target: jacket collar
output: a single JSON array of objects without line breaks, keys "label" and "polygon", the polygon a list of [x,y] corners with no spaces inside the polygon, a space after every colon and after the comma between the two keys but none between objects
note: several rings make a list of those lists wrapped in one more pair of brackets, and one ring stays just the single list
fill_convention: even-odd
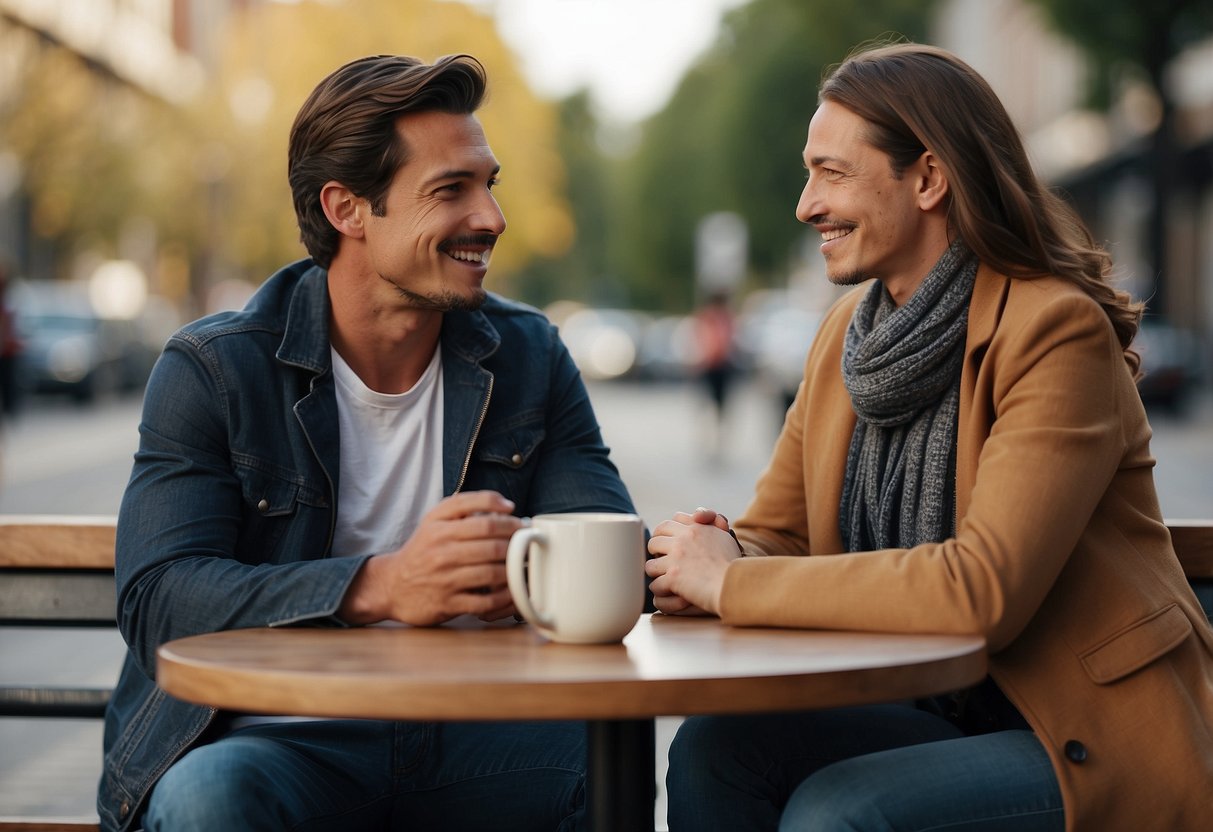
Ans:
[{"label": "jacket collar", "polygon": [[[289,303],[282,341],[277,352],[279,361],[319,374],[328,370],[331,365],[329,327],[330,306],[326,270],[312,263],[300,277]],[[440,337],[444,353],[475,365],[494,353],[501,344],[500,335],[482,310],[445,313]],[[487,303],[493,304],[496,298],[491,296]]]},{"label": "jacket collar", "polygon": [[[483,310],[449,312],[445,313],[440,337],[444,356],[448,355],[473,364],[477,364],[492,355],[500,347],[501,341],[500,335]],[[496,298],[491,295],[485,304],[496,304]]]},{"label": "jacket collar", "polygon": [[330,304],[327,283],[327,270],[312,263],[301,276],[295,289],[291,294],[282,341],[277,352],[277,358],[281,361],[320,374],[329,369],[331,364],[329,329]]}]

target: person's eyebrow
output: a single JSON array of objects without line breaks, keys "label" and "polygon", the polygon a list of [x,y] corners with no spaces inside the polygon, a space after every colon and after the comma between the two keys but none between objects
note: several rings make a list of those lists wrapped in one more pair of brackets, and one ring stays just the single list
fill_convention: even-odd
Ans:
[{"label": "person's eyebrow", "polygon": [[[451,169],[438,173],[424,182],[424,187],[428,187],[436,184],[442,181],[454,179],[475,179],[480,175],[478,171],[467,169]],[[500,171],[500,165],[496,165],[489,173],[490,178],[496,177]]]},{"label": "person's eyebrow", "polygon": [[810,159],[810,166],[820,166],[828,164],[832,166],[845,168],[850,166],[847,162],[837,157],[829,156],[815,156]]}]

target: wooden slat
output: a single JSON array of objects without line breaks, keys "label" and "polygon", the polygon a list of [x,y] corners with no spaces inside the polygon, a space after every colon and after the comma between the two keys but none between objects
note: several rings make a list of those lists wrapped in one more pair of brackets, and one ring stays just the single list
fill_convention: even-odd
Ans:
[{"label": "wooden slat", "polygon": [[[74,619],[82,615],[91,615],[100,619],[108,617],[107,626],[113,626],[112,577],[100,573],[113,573],[116,518],[109,516],[0,514],[0,570],[18,570],[3,576],[4,588],[21,591],[28,599],[46,597],[51,606],[67,604],[62,611],[64,619]],[[25,697],[20,690],[9,688],[1,698],[18,700],[16,709],[40,715],[99,717],[109,693],[108,689],[86,690],[30,689]],[[0,816],[0,832],[100,832],[96,814],[90,816],[60,817]],[[64,591],[40,591],[27,583],[40,580],[64,583]],[[0,614],[22,612],[13,598],[0,603]],[[73,586],[82,583],[88,591],[81,595]]]},{"label": "wooden slat", "polygon": [[1213,520],[1181,519],[1166,520],[1171,533],[1173,545],[1186,575],[1190,578],[1206,578],[1213,579]]},{"label": "wooden slat", "polygon": [[69,818],[37,819],[0,817],[0,832],[99,832],[100,826],[97,818]]},{"label": "wooden slat", "polygon": [[10,568],[0,582],[0,623],[30,626],[116,626],[116,599],[113,573],[103,570]]},{"label": "wooden slat", "polygon": [[24,718],[103,718],[112,694],[109,688],[28,687],[0,686],[0,716]]},{"label": "wooden slat", "polygon": [[0,515],[0,568],[52,568],[114,570],[114,561],[116,518],[111,516],[36,515]]}]

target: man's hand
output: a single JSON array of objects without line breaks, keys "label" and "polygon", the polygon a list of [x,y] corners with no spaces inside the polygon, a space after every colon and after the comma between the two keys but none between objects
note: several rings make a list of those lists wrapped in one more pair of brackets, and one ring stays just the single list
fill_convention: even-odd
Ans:
[{"label": "man's hand", "polygon": [[353,581],[337,615],[350,624],[366,624],[389,619],[415,625],[435,625],[464,614],[473,614],[486,621],[504,618],[515,612],[506,577],[505,556],[510,537],[524,522],[511,514],[515,504],[494,491],[459,493],[446,498],[425,515],[411,538],[399,550],[370,558]]},{"label": "man's hand", "polygon": [[700,508],[691,514],[679,513],[653,530],[648,547],[650,554],[658,556],[646,563],[646,573],[654,579],[650,585],[656,608],[666,614],[719,613],[721,588],[728,563],[741,555],[740,547],[725,517],[710,509]]},{"label": "man's hand", "polygon": [[[736,542],[736,538],[726,517],[712,509],[699,506],[689,517],[689,522],[707,525],[712,525],[730,534]],[[679,513],[674,518],[682,522],[681,518],[689,516]],[[738,546],[740,551],[740,542]]]}]

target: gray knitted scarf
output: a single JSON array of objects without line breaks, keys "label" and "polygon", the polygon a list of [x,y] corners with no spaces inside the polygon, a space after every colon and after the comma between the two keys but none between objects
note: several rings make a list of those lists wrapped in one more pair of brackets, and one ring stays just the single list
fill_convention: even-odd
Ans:
[{"label": "gray knitted scarf", "polygon": [[849,551],[864,551],[944,540],[954,534],[955,449],[961,367],[967,330],[968,308],[977,268],[976,259],[960,241],[952,244],[904,306],[897,308],[882,282],[876,281],[857,307],[845,335],[842,373],[858,419],[850,444],[840,510],[840,528]]}]

